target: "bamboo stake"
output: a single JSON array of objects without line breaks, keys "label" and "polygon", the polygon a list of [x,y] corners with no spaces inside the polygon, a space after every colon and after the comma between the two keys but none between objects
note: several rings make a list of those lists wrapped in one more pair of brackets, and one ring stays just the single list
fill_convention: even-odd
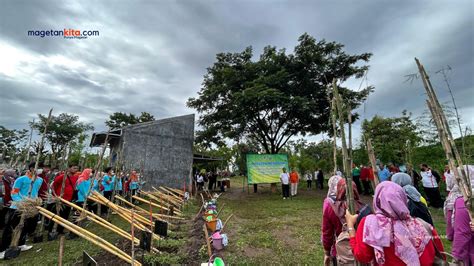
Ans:
[{"label": "bamboo stake", "polygon": [[165,192],[165,194],[172,198],[178,202],[182,203],[184,201],[179,197],[177,196],[172,192],[163,187],[158,187]]},{"label": "bamboo stake", "polygon": [[63,260],[64,246],[64,242],[65,238],[63,234],[60,238],[59,245],[59,250],[58,261],[58,265],[61,266],[63,265]]},{"label": "bamboo stake", "polygon": [[223,231],[226,226],[226,225],[230,219],[232,216],[233,218],[233,212],[226,220],[224,223],[221,231]]},{"label": "bamboo stake", "polygon": [[[112,232],[116,233],[125,238],[130,239],[132,239],[131,238],[130,234],[125,231],[119,227],[118,227],[104,219],[98,215],[94,214],[94,213],[87,210],[84,210],[87,215],[87,218],[95,223],[96,223],[107,229],[111,230]],[[65,204],[79,211],[83,211],[81,207],[73,203],[68,201],[61,198],[59,199]],[[139,245],[139,239],[136,244]]]},{"label": "bamboo stake", "polygon": [[375,185],[374,190],[375,192],[375,187],[379,184],[378,171],[377,167],[376,166],[376,160],[370,137],[367,140],[367,147],[369,159],[370,161],[374,176],[374,185]]},{"label": "bamboo stake", "polygon": [[205,236],[205,238],[207,246],[208,256],[211,257],[212,255],[211,245],[210,244],[208,232],[205,224],[203,224],[203,228]]},{"label": "bamboo stake", "polygon": [[341,100],[336,83],[336,79],[333,79],[333,92],[339,116],[339,124],[340,128],[342,145],[343,161],[344,170],[346,177],[346,190],[348,207],[350,214],[355,214],[354,209],[354,202],[352,184],[352,177],[350,167],[350,163],[351,159],[349,157],[347,149],[344,128],[344,120],[342,104]]},{"label": "bamboo stake", "polygon": [[[132,208],[142,213],[146,213],[148,212],[144,209],[131,203],[125,199],[119,196],[116,196],[116,198]],[[171,219],[184,220],[184,218],[180,217],[171,216],[163,214],[156,213],[152,213],[154,217],[159,219],[160,220],[167,219]],[[167,221],[168,223],[172,225],[171,223]]]},{"label": "bamboo stake", "polygon": [[[96,235],[88,231],[53,213],[41,207],[37,207],[40,213],[44,215],[53,221],[59,224],[70,231],[83,238],[98,246],[103,249],[115,255],[129,263],[133,262],[132,261],[129,255],[124,252],[107,241]],[[135,265],[142,265],[138,262],[136,262]]]},{"label": "bamboo stake", "polygon": [[[62,181],[60,194],[59,197],[63,197],[65,187],[66,179],[68,179],[69,175],[69,170],[67,167],[67,161],[65,158],[67,155],[67,144],[64,149],[64,161],[63,159],[64,165],[64,169],[66,169],[64,172]],[[61,205],[60,201],[56,201],[56,214],[59,214],[61,209]],[[56,222],[53,227],[52,234],[55,238],[56,236],[58,224]],[[53,192],[54,194],[54,190],[52,190]],[[56,197],[59,195],[55,195]]]},{"label": "bamboo stake", "polygon": [[[90,195],[91,192],[94,185],[96,179],[99,183],[98,176],[99,178],[99,170],[102,164],[104,154],[108,144],[109,139],[110,129],[109,130],[106,135],[104,142],[104,146],[102,148],[98,161],[94,170],[95,171],[93,180],[91,180],[91,182],[89,186],[88,192],[86,196]],[[87,200],[84,200],[84,202],[82,208],[83,211],[80,213],[82,214],[86,208],[87,204]],[[99,214],[100,212],[100,206],[99,204],[98,208]]]},{"label": "bamboo stake", "polygon": [[[169,211],[169,209],[160,205],[156,204],[157,203],[152,203],[152,204],[154,207],[162,209],[166,211]],[[135,199],[144,203],[148,203],[147,200],[144,199],[138,196],[134,195],[133,198],[134,199]]]},{"label": "bamboo stake", "polygon": [[161,191],[160,191],[156,189],[157,188],[151,187],[156,191],[152,193],[149,193],[157,196],[161,198],[161,199],[165,199],[166,201],[171,203],[180,205],[183,204],[183,203],[170,196],[166,194]]},{"label": "bamboo stake", "polygon": [[335,100],[334,96],[331,102],[331,119],[333,130],[333,158],[334,168],[333,173],[336,174],[337,170],[337,138],[336,119],[336,106]]},{"label": "bamboo stake", "polygon": [[[161,195],[155,196],[156,194],[149,193],[142,191],[141,191],[140,195],[144,195],[150,199],[154,200],[157,204],[160,204],[160,199],[166,199],[165,197],[161,198]],[[178,203],[164,200],[162,202],[168,206],[165,207],[169,208],[172,205],[179,207],[180,205]]]},{"label": "bamboo stake", "polygon": [[133,264],[135,259],[134,246],[134,235],[135,231],[134,226],[134,212],[132,209],[131,214],[131,233],[132,237],[131,244],[131,254],[132,266]]}]

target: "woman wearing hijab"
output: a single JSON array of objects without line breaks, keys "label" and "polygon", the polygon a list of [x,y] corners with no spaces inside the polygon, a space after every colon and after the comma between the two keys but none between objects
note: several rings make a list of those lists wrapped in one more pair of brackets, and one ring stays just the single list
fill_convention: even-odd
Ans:
[{"label": "woman wearing hijab", "polygon": [[392,176],[392,181],[397,184],[401,186],[404,190],[408,198],[407,205],[411,216],[414,217],[419,218],[432,225],[433,227],[433,221],[430,213],[426,205],[422,203],[422,198],[421,194],[417,191],[415,187],[411,185],[412,179],[408,174],[404,173],[397,173]]},{"label": "woman wearing hijab", "polygon": [[448,240],[453,241],[452,250],[452,254],[456,259],[464,262],[464,265],[474,265],[474,232],[472,232],[470,226],[471,219],[468,210],[465,205],[464,199],[460,190],[456,182],[450,184],[449,188],[450,192],[444,204],[444,211],[446,223],[446,234]]},{"label": "woman wearing hijab", "polygon": [[[84,202],[97,185],[98,181],[94,179],[93,181],[94,183],[92,187],[91,186],[91,178],[92,169],[88,168],[86,168],[80,175],[76,184],[77,195],[77,205],[82,206]],[[87,204],[88,209],[96,213],[96,205],[91,205],[93,204],[89,201]]]},{"label": "woman wearing hijab", "polygon": [[[324,261],[325,265],[329,265],[331,258],[331,256],[334,261],[335,249],[335,244],[337,236],[341,233],[344,221],[345,213],[347,209],[346,192],[346,180],[341,177],[337,183],[336,190],[336,197],[334,201],[328,196],[330,202],[328,207],[323,210],[322,235],[322,240],[325,253],[325,257]],[[364,205],[360,200],[356,184],[352,181],[352,188],[354,197],[355,211],[358,212]]]},{"label": "woman wearing hijab", "polygon": [[[369,263],[374,261],[376,265],[383,265],[385,266],[396,265],[424,266],[433,265],[436,255],[435,245],[440,252],[444,251],[443,246],[435,229],[426,223],[410,216],[407,204],[407,195],[401,187],[393,182],[387,181],[379,184],[376,189],[373,203],[374,213],[361,219],[357,231],[353,228],[358,215],[351,215],[348,211],[346,214],[346,221],[349,231],[351,248],[356,259],[362,263]],[[430,232],[424,228],[429,228]]]},{"label": "woman wearing hijab", "polygon": [[[325,215],[324,214],[328,212],[327,208],[328,209],[331,209],[331,204],[332,204],[336,201],[337,191],[337,185],[339,181],[340,181],[342,177],[337,175],[333,175],[328,181],[328,191],[327,196],[324,200],[323,203],[323,224]],[[336,252],[334,244],[330,247],[328,253],[325,248],[325,257],[327,256],[329,260],[332,258],[335,260],[336,254]],[[321,242],[324,242],[324,231],[322,231],[321,238]],[[329,245],[329,243],[326,244]]]}]

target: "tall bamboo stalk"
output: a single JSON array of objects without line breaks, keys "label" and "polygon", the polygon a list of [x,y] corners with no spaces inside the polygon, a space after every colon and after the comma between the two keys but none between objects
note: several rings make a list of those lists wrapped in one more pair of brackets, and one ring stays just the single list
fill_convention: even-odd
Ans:
[{"label": "tall bamboo stalk", "polygon": [[[424,86],[428,96],[427,103],[434,120],[437,127],[440,140],[445,151],[449,166],[452,170],[459,187],[463,195],[466,206],[471,206],[470,201],[472,194],[470,182],[463,165],[461,156],[460,156],[451,133],[448,123],[434,90],[429,79],[429,77],[424,68],[417,58],[415,58],[420,74]],[[462,173],[457,172],[458,166]]]},{"label": "tall bamboo stalk", "polygon": [[[86,198],[83,203],[81,215],[86,212],[84,212],[84,211],[87,205],[87,196],[90,195],[91,192],[94,185],[95,180],[98,180],[99,172],[100,168],[102,164],[104,154],[108,144],[109,139],[110,129],[109,130],[106,135],[105,141],[104,142],[104,146],[103,146],[99,156],[98,161],[94,170],[95,171],[94,176],[94,177],[91,181],[88,190],[88,194],[87,192]],[[100,207],[100,206],[101,205],[97,206]]]},{"label": "tall bamboo stalk", "polygon": [[[367,147],[368,155],[373,172],[374,176],[374,184],[376,187],[379,183],[378,172],[378,170],[376,166],[376,159],[373,147],[370,138],[368,138],[367,141]],[[375,191],[375,186],[374,189]]]},{"label": "tall bamboo stalk", "polygon": [[333,89],[333,93],[336,104],[339,117],[339,125],[341,133],[342,150],[343,158],[343,167],[346,177],[346,191],[348,207],[350,213],[355,215],[354,206],[353,190],[352,181],[351,168],[350,164],[351,160],[348,153],[347,149],[346,138],[345,140],[344,120],[342,102],[341,98],[339,94],[335,79],[334,78],[332,83]]}]

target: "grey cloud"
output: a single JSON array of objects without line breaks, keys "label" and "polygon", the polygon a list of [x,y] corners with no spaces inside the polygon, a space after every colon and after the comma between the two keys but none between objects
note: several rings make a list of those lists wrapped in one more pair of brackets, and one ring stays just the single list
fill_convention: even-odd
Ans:
[{"label": "grey cloud", "polygon": [[[274,45],[291,53],[299,35],[306,32],[319,39],[342,42],[349,53],[373,52],[368,80],[376,89],[366,105],[357,110],[363,118],[369,118],[375,114],[390,116],[398,115],[405,108],[417,115],[425,109],[421,80],[406,84],[404,75],[417,71],[412,57],[418,56],[432,75],[442,101],[450,100],[441,77],[433,72],[449,64],[453,69],[449,76],[463,116],[471,116],[474,104],[468,100],[474,89],[473,32],[473,3],[469,1],[448,2],[444,1],[306,1],[180,1],[103,1],[99,2],[25,1],[7,1],[0,11],[0,41],[22,48],[36,57],[58,55],[82,63],[85,67],[53,66],[46,63],[20,66],[34,68],[36,74],[30,79],[15,80],[0,73],[0,93],[2,97],[0,124],[11,125],[26,121],[39,112],[46,113],[50,105],[57,106],[59,111],[76,113],[100,129],[109,114],[116,111],[139,113],[146,110],[158,118],[195,112],[184,105],[188,97],[194,97],[201,86],[202,76],[215,59],[215,54],[221,52],[237,52],[252,44],[257,57],[265,45]],[[46,29],[56,27],[77,26],[100,30],[100,37],[77,41],[49,38],[27,38],[26,31],[31,28]],[[348,82],[352,88],[358,88],[360,80]],[[30,111],[15,107],[35,104]],[[57,96],[52,88],[61,88],[61,94]]]}]

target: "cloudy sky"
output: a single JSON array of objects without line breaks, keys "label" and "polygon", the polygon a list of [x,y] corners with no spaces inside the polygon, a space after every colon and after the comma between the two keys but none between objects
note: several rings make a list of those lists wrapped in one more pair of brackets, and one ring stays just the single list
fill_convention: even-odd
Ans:
[{"label": "cloudy sky", "polygon": [[[376,114],[393,117],[405,109],[418,116],[425,108],[422,81],[406,82],[404,76],[417,71],[413,58],[417,56],[432,74],[432,79],[442,103],[450,100],[441,75],[434,72],[448,65],[452,68],[449,77],[465,126],[474,127],[474,6],[472,1],[364,1],[275,1],[271,0],[203,1],[50,1],[0,0],[0,124],[10,128],[23,128],[39,113],[46,114],[52,106],[55,113],[66,112],[79,115],[82,121],[93,123],[97,130],[104,130],[107,116],[115,111],[138,113],[145,110],[158,118],[194,113],[184,105],[187,99],[196,96],[207,68],[214,62],[216,52],[238,52],[251,45],[258,56],[265,45],[272,45],[292,51],[300,34],[307,32],[318,39],[342,42],[349,53],[373,52],[366,81],[376,89],[360,112],[363,117],[369,118]],[[70,29],[99,30],[101,35],[82,39],[65,39],[61,37],[28,37],[27,30],[52,30]],[[354,89],[359,89],[360,80],[347,83]]]}]

